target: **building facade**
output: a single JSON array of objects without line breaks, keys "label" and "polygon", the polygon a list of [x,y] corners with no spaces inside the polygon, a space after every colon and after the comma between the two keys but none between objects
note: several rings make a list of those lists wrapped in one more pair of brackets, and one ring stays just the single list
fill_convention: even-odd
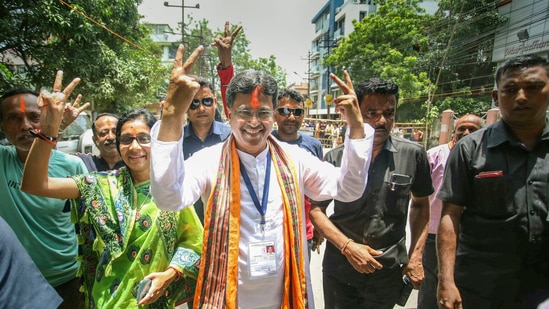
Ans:
[{"label": "building facade", "polygon": [[[309,88],[309,95],[313,103],[313,107],[309,111],[310,117],[330,118],[330,114],[333,114],[333,108],[329,109],[326,103],[326,98],[334,95],[338,89],[337,85],[329,79],[330,68],[322,64],[322,60],[335,48],[342,38],[347,36],[354,31],[353,20],[359,21],[371,14],[375,14],[377,10],[377,6],[374,0],[328,0],[326,4],[321,8],[311,21],[315,26],[315,33],[311,43],[311,49],[309,55],[309,70],[308,74]],[[420,5],[425,9],[428,14],[434,13],[437,8],[437,0],[423,0]]]},{"label": "building facade", "polygon": [[545,0],[505,0],[498,2],[497,7],[498,13],[507,18],[507,22],[499,27],[496,31],[495,35],[494,48],[492,57],[493,61],[498,63],[498,66],[507,60],[522,54],[529,54],[534,53],[547,58],[549,55],[549,1]]}]

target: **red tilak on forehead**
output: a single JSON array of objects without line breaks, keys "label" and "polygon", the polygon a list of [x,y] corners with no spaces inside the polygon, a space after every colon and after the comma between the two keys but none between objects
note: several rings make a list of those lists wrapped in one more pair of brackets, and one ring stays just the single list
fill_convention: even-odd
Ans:
[{"label": "red tilak on forehead", "polygon": [[258,108],[259,106],[259,95],[262,90],[262,88],[261,86],[257,86],[252,92],[250,101],[252,109],[253,108]]},{"label": "red tilak on forehead", "polygon": [[131,127],[133,135],[134,136],[136,136],[137,135],[137,131],[135,127]]},{"label": "red tilak on forehead", "polygon": [[26,109],[24,97],[22,94],[20,97],[20,111],[23,113],[27,112],[26,111]]},{"label": "red tilak on forehead", "polygon": [[107,118],[106,123],[108,126],[111,126],[111,122],[110,118]]}]

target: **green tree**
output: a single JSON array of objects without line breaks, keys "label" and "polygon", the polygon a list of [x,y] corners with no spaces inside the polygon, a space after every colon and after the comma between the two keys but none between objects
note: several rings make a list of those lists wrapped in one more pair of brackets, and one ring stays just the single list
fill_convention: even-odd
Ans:
[{"label": "green tree", "polygon": [[428,45],[429,38],[425,29],[432,20],[431,16],[425,14],[423,9],[418,6],[418,0],[388,0],[382,2],[379,6],[376,13],[366,17],[359,22],[353,21],[354,31],[344,38],[324,61],[338,72],[347,69],[354,81],[358,82],[373,77],[379,77],[391,80],[400,86],[401,105],[413,104],[412,109],[421,115],[422,102],[418,102],[417,98],[426,97],[430,84],[427,71],[418,69],[419,58]]},{"label": "green tree", "polygon": [[[139,23],[140,16],[136,9],[142,0],[96,0],[92,1],[80,0],[71,1],[72,9],[65,2],[57,0],[12,0],[5,1],[0,11],[0,50],[4,56],[9,52],[15,57],[24,61],[24,70],[15,73],[7,61],[2,62],[0,86],[0,92],[15,87],[29,87],[37,89],[51,86],[55,72],[58,68],[64,70],[65,82],[75,77],[83,79],[76,91],[84,95],[84,100],[93,102],[96,110],[119,112],[132,107],[141,106],[146,102],[153,100],[159,79],[169,73],[161,66],[158,47],[148,38],[149,29]],[[110,31],[95,24],[105,25]]]},{"label": "green tree", "polygon": [[456,0],[440,0],[434,23],[429,28],[430,46],[429,52],[423,59],[421,66],[430,72],[430,78],[435,85],[432,89],[432,104],[440,110],[451,108],[458,115],[473,113],[482,115],[491,107],[491,99],[489,92],[493,87],[494,82],[493,75],[496,66],[492,61],[492,54],[495,29],[505,20],[496,13],[496,0],[480,0],[476,1]]}]

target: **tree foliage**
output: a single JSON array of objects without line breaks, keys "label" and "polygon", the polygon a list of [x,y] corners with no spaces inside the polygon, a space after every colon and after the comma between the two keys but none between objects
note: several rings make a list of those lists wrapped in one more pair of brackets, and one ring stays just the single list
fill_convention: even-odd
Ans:
[{"label": "tree foliage", "polygon": [[[92,1],[78,0],[71,1],[74,11],[62,0],[8,0],[0,9],[0,50],[4,56],[1,69],[0,91],[5,91],[11,88],[22,87],[38,89],[51,87],[56,70],[63,69],[66,83],[74,77],[82,78],[76,92],[84,94],[84,100],[93,102],[96,110],[107,111],[119,111],[136,106],[142,106],[145,102],[153,100],[159,78],[167,74],[159,59],[159,49],[148,37],[148,28],[139,23],[140,16],[137,11],[137,6],[142,0],[96,0]],[[24,70],[15,73],[12,67],[5,57],[9,53],[24,61]],[[113,31],[116,35],[104,29],[88,19],[84,15]],[[125,37],[131,44],[119,37]]]},{"label": "tree foliage", "polygon": [[418,5],[417,0],[385,0],[375,2],[379,5],[376,12],[359,21],[354,21],[354,31],[341,41],[330,56],[325,59],[325,63],[339,71],[347,69],[355,82],[374,77],[386,78],[397,83],[401,90],[401,97],[397,114],[399,121],[407,122],[415,120],[430,121],[432,116],[440,111],[451,108],[459,115],[472,112],[482,114],[489,108],[491,103],[489,92],[493,84],[493,73],[495,64],[491,62],[494,30],[498,24],[502,22],[495,9],[495,0],[468,1],[464,0],[440,0],[437,13],[428,16]]},{"label": "tree foliage", "polygon": [[377,12],[366,17],[359,22],[353,21],[355,29],[348,37],[344,38],[331,55],[326,59],[326,63],[340,71],[344,68],[348,70],[352,78],[357,82],[374,77],[379,77],[391,80],[399,85],[401,98],[404,101],[426,95],[428,91],[429,83],[427,71],[418,70],[418,51],[428,45],[428,37],[424,30],[431,17],[423,13],[422,9],[417,5],[417,1],[397,0],[387,0],[379,6]]}]

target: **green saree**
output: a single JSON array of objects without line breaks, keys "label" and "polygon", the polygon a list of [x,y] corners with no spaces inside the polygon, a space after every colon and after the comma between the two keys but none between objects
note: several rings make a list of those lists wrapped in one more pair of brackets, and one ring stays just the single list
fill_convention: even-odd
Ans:
[{"label": "green saree", "polygon": [[137,308],[136,294],[139,281],[152,272],[162,272],[170,265],[181,271],[181,280],[172,282],[165,294],[154,303],[140,308],[174,308],[176,304],[191,300],[194,293],[202,245],[203,228],[192,206],[178,212],[162,211],[157,208],[149,192],[149,181],[134,186],[129,171],[125,167],[117,171],[95,172],[74,177],[82,196],[80,200],[73,201],[72,218],[79,228],[78,234],[80,246],[79,259],[81,263],[80,274],[83,280],[83,290],[88,308]]}]

